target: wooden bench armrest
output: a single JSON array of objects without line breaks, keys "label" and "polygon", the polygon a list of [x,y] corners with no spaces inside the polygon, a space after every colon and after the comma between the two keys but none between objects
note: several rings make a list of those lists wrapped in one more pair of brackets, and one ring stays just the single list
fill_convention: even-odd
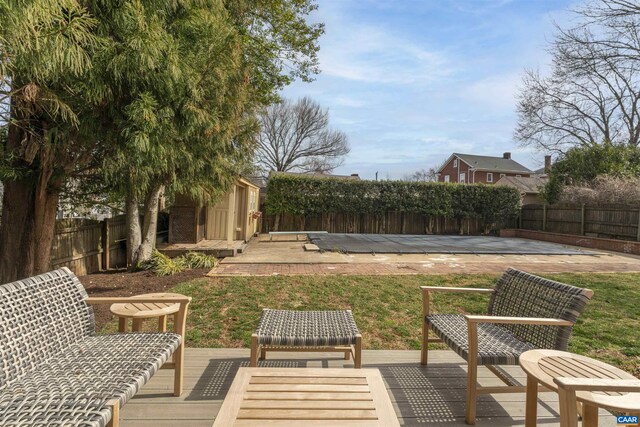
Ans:
[{"label": "wooden bench armrest", "polygon": [[468,323],[483,323],[506,324],[519,324],[538,325],[561,326],[571,326],[575,323],[570,321],[561,319],[545,318],[513,317],[512,317],[478,315],[464,315]]},{"label": "wooden bench armrest", "polygon": [[440,292],[448,292],[459,293],[466,292],[487,293],[493,293],[494,291],[493,289],[479,288],[455,287],[450,287],[428,286],[421,286],[422,291],[425,292],[435,291]]},{"label": "wooden bench armrest", "polygon": [[628,392],[640,392],[640,380],[636,379],[611,379],[589,378],[581,378],[560,377],[554,378],[554,382],[560,387],[569,390],[579,391]]},{"label": "wooden bench armrest", "polygon": [[146,298],[138,297],[90,297],[84,300],[86,303],[90,305],[110,304],[125,303],[174,303],[187,304],[191,302],[192,298],[187,296],[178,296],[174,297],[163,298],[145,297]]}]

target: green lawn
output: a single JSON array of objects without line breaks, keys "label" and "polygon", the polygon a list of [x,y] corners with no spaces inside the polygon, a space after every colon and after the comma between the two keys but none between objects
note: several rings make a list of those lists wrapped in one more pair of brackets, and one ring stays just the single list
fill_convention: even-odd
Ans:
[{"label": "green lawn", "polygon": [[[420,349],[421,315],[420,285],[449,286],[492,287],[497,275],[449,275],[444,276],[344,276],[248,277],[209,279],[198,279],[178,285],[171,291],[193,296],[188,320],[187,345],[193,347],[248,347],[262,308],[319,310],[330,309],[351,309],[363,336],[364,349]],[[594,290],[594,297],[576,325],[570,344],[570,350],[612,363],[640,377],[640,274],[622,274],[554,274],[545,276],[559,281]],[[431,301],[436,312],[483,313],[489,300],[486,295],[437,294]],[[106,328],[113,328],[113,323]]]}]

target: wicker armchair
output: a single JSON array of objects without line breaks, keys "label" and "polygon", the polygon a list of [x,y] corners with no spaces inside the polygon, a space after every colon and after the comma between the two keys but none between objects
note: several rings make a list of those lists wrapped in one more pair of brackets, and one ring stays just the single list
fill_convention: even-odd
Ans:
[{"label": "wicker armchair", "polygon": [[[466,409],[465,417],[467,424],[475,424],[477,395],[510,392],[525,392],[526,387],[516,384],[494,365],[517,365],[519,357],[523,352],[536,348],[566,350],[573,324],[594,293],[590,290],[579,288],[546,279],[510,268],[501,277],[493,289],[435,287],[421,287],[423,300],[423,330],[421,363],[426,366],[428,359],[428,343],[444,342],[468,362]],[[487,316],[446,314],[430,314],[430,292],[477,292],[491,294]],[[477,365],[484,365],[508,386],[498,387],[480,387],[477,383]],[[433,331],[439,338],[429,338],[429,330]]]},{"label": "wicker armchair", "polygon": [[[70,270],[63,268],[48,273],[0,286],[0,425],[59,426],[94,426],[117,425],[119,410],[160,367],[175,367],[175,381],[174,394],[179,395],[182,389],[182,366],[183,350],[182,339],[189,297],[161,301],[180,303],[181,307],[175,318],[176,333],[143,333],[95,335],[95,324],[92,304],[127,302],[130,298],[89,298],[80,282]],[[139,299],[135,302],[153,302]],[[173,362],[168,362],[173,355]]]}]

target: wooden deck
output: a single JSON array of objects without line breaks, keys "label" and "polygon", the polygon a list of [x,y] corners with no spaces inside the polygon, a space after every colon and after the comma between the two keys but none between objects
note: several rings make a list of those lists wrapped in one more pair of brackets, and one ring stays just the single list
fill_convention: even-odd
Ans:
[{"label": "wooden deck", "polygon": [[[249,364],[249,349],[202,349],[186,348],[185,389],[181,398],[171,396],[173,370],[160,370],[121,411],[121,427],[167,427],[171,426],[198,427],[202,426],[211,427],[238,368]],[[419,351],[390,351],[368,350],[363,352],[363,367],[380,369],[401,424],[409,426],[464,426],[466,366],[461,358],[451,351],[429,351],[430,364],[427,370],[419,364]],[[524,425],[524,394],[499,394],[479,397],[477,425],[494,427]],[[260,366],[281,367],[344,367],[351,370],[352,362],[343,360],[335,354],[274,353],[266,361],[260,362]],[[541,393],[538,408],[538,426],[559,426],[557,395],[553,393]],[[482,385],[500,385],[499,380],[485,368],[480,367],[478,377]],[[600,426],[615,426],[615,417],[606,412],[600,411]],[[524,379],[524,372],[519,367],[509,367],[504,370],[519,381]]]},{"label": "wooden deck", "polygon": [[242,253],[247,245],[246,241],[240,240],[233,241],[231,245],[228,245],[226,240],[206,240],[206,239],[196,243],[185,243],[163,244],[158,244],[158,250],[162,253],[170,257],[176,257],[190,251],[201,252],[218,257],[231,257],[235,256],[239,253]]}]

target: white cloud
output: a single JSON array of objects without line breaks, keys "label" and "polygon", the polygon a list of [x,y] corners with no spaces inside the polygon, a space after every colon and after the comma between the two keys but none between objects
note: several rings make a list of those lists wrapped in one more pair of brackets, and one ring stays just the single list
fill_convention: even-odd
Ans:
[{"label": "white cloud", "polygon": [[358,108],[366,106],[366,102],[362,99],[360,99],[350,96],[339,95],[333,98],[333,104],[346,107]]},{"label": "white cloud", "polygon": [[457,10],[461,12],[468,13],[481,13],[491,11],[495,9],[500,8],[509,4],[513,2],[513,0],[470,0],[472,1],[465,0],[450,0],[451,5]]},{"label": "white cloud", "polygon": [[497,75],[474,81],[471,84],[463,86],[460,91],[460,97],[481,106],[488,108],[497,113],[512,113],[515,108],[517,91],[522,77],[521,72],[512,72],[502,75]]},{"label": "white cloud", "polygon": [[[445,54],[434,49],[430,49],[398,36],[378,26],[342,22],[335,15],[332,21],[327,22],[327,35],[320,52],[320,66],[324,75],[365,83],[396,84],[406,85],[431,82],[452,74],[453,70]],[[340,27],[339,31],[332,33],[332,28]]]}]

